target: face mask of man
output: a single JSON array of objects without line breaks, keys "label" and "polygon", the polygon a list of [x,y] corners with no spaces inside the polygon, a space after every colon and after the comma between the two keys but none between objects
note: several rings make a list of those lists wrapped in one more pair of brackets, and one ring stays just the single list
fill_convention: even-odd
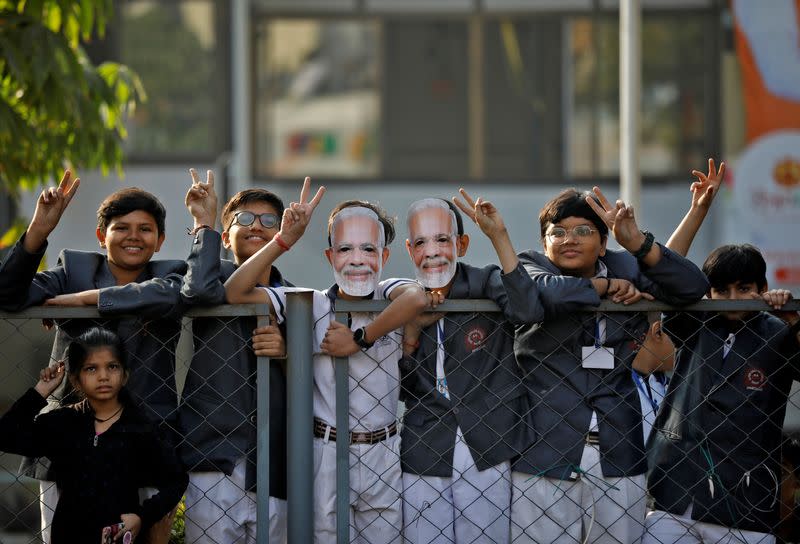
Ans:
[{"label": "face mask of man", "polygon": [[457,261],[457,244],[456,220],[454,214],[447,204],[440,199],[428,198],[413,203],[409,208],[407,216],[407,224],[410,237],[407,241],[407,248],[415,267],[416,278],[423,286],[433,289],[442,288],[449,284],[455,274]]},{"label": "face mask of man", "polygon": [[367,208],[359,207],[345,208],[336,215],[331,230],[331,247],[329,257],[336,283],[343,292],[351,296],[365,296],[375,291],[382,273],[384,229],[376,213]]}]

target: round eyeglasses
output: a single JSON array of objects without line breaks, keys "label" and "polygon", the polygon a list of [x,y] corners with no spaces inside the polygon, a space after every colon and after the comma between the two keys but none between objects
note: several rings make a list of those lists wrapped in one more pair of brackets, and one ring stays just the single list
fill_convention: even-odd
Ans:
[{"label": "round eyeglasses", "polygon": [[568,233],[571,233],[574,238],[579,239],[590,237],[594,233],[598,231],[586,225],[578,225],[569,230],[562,227],[553,227],[550,231],[546,233],[546,237],[553,243],[563,243],[567,238]]},{"label": "round eyeglasses", "polygon": [[279,223],[278,216],[272,213],[263,213],[258,215],[248,211],[240,211],[235,213],[229,228],[236,224],[246,227],[252,225],[255,221],[257,216],[262,226],[267,229],[276,227]]}]

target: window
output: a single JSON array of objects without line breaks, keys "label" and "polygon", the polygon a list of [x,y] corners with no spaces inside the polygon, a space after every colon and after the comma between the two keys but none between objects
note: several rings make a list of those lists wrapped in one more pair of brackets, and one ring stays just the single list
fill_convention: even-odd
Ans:
[{"label": "window", "polygon": [[226,3],[206,0],[159,1],[137,0],[118,4],[119,38],[119,59],[139,74],[148,97],[148,101],[138,107],[128,126],[129,136],[125,144],[127,155],[149,158],[172,157],[214,157],[228,147],[229,117],[227,91],[229,77],[223,61],[227,50],[218,30],[225,19],[223,10]]},{"label": "window", "polygon": [[[292,177],[320,174],[328,177],[413,180],[468,177],[497,181],[546,181],[619,175],[619,41],[616,11],[599,9],[574,12],[541,12],[504,16],[487,13],[476,16],[421,15],[404,17],[385,14],[347,20],[334,17],[293,19],[265,15],[256,27],[256,172],[263,177]],[[642,126],[640,165],[644,176],[676,176],[717,149],[718,105],[718,12],[705,9],[644,11],[642,26]]]}]

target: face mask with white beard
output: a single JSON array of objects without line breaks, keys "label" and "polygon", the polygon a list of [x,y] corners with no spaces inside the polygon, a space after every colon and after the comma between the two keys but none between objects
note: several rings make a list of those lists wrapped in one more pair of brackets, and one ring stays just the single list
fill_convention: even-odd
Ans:
[{"label": "face mask with white beard", "polygon": [[420,262],[416,264],[416,258],[412,257],[415,263],[415,276],[418,282],[427,288],[436,289],[447,286],[455,275],[457,263],[456,228],[456,216],[446,203],[439,199],[433,198],[427,198],[415,202],[410,206],[407,215],[407,223],[409,227],[411,252],[424,251],[425,255]]},{"label": "face mask with white beard", "polygon": [[[368,208],[358,207],[348,207],[337,213],[331,228],[334,263],[344,248],[350,254],[346,257],[349,262],[337,270],[336,265],[332,266],[335,281],[343,292],[351,296],[365,296],[375,291],[380,280],[382,272],[384,229],[376,213]],[[361,228],[355,232],[351,229]],[[369,265],[371,261],[375,267]]]}]

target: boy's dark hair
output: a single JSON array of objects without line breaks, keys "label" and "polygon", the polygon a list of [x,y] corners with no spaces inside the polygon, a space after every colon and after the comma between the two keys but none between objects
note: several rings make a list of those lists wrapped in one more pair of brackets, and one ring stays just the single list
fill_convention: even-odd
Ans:
[{"label": "boy's dark hair", "polygon": [[253,188],[243,190],[234,195],[223,207],[221,216],[222,228],[223,232],[229,230],[234,213],[248,204],[256,202],[263,202],[274,207],[278,215],[279,226],[285,209],[282,199],[270,191],[260,188]]},{"label": "boy's dark hair", "polygon": [[383,226],[384,232],[384,247],[388,247],[394,239],[395,235],[394,221],[383,208],[375,204],[362,200],[348,200],[340,203],[332,210],[329,216],[327,229],[328,233],[328,245],[331,246],[331,234],[335,216],[345,208],[354,207],[361,207],[369,209],[375,212]]},{"label": "boy's dark hair", "polygon": [[562,220],[569,217],[580,217],[591,221],[600,233],[602,240],[608,236],[608,227],[586,201],[586,197],[590,197],[599,203],[597,197],[591,192],[583,192],[573,188],[569,188],[562,191],[542,207],[539,216],[541,239],[544,240],[548,225],[557,223]]},{"label": "boy's dark hair", "polygon": [[116,191],[104,199],[97,211],[97,228],[105,232],[112,219],[140,210],[149,213],[155,220],[159,234],[165,234],[165,221],[166,211],[161,202],[153,194],[136,187],[132,187]]},{"label": "boy's dark hair", "polygon": [[731,284],[755,283],[760,291],[767,287],[766,270],[766,263],[759,249],[751,244],[745,244],[737,245],[731,244],[719,247],[712,251],[706,259],[702,268],[703,273],[707,276],[711,286],[715,289],[722,289]]},{"label": "boy's dark hair", "polygon": [[121,365],[126,373],[128,370],[128,365],[124,353],[122,342],[117,334],[102,327],[92,327],[70,342],[66,350],[67,364],[67,370],[71,378],[77,379],[84,362],[90,353],[101,348],[106,348],[110,349]]},{"label": "boy's dark hair", "polygon": [[457,236],[461,237],[464,233],[463,219],[459,209],[454,203],[446,199],[441,198],[441,200],[446,203],[455,216],[456,222],[457,232]]}]

